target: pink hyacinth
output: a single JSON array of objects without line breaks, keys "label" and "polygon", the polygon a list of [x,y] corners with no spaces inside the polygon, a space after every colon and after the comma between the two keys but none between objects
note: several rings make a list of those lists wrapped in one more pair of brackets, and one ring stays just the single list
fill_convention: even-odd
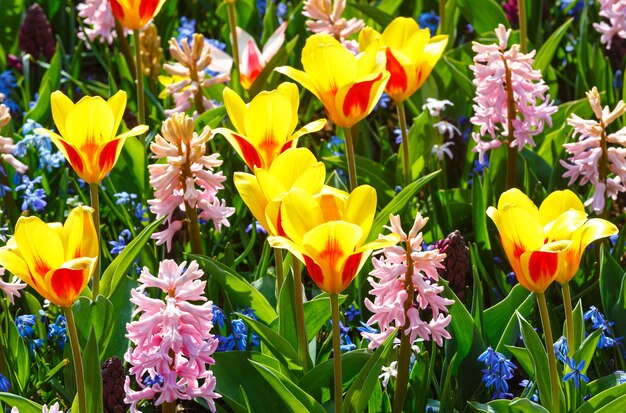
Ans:
[{"label": "pink hyacinth", "polygon": [[[578,136],[578,141],[562,145],[570,156],[566,161],[560,160],[563,167],[567,169],[563,176],[570,178],[568,186],[578,180],[581,186],[591,182],[594,188],[594,192],[591,198],[585,202],[585,205],[592,205],[592,209],[598,214],[604,210],[606,197],[616,198],[618,193],[626,191],[624,184],[626,180],[626,129],[621,129],[614,133],[607,133],[606,128],[626,112],[626,104],[621,100],[611,112],[607,106],[602,108],[597,88],[593,87],[591,91],[586,94],[597,120],[585,120],[574,114],[567,120],[567,124],[574,127],[573,137]],[[607,172],[612,173],[613,176],[600,177],[600,166],[605,161],[607,165]],[[603,153],[602,146],[603,135],[606,142],[606,153]]]},{"label": "pink hyacinth", "polygon": [[[440,253],[437,249],[428,251],[421,250],[423,238],[420,231],[429,220],[418,214],[408,235],[402,230],[399,216],[390,216],[391,231],[399,237],[404,246],[393,246],[384,248],[382,258],[372,258],[373,268],[368,279],[372,287],[370,294],[374,296],[374,302],[366,297],[365,306],[374,314],[366,323],[371,326],[377,323],[381,333],[362,333],[363,337],[370,340],[369,348],[374,349],[381,345],[385,339],[403,328],[408,317],[409,323],[403,334],[409,335],[411,344],[419,337],[423,340],[433,340],[441,347],[444,338],[449,339],[450,335],[445,329],[451,320],[447,307],[455,302],[439,295],[443,291],[443,287],[438,285],[438,268],[442,268],[445,255]],[[409,295],[405,286],[405,278],[407,274],[408,252],[413,268],[411,287],[414,291],[414,301],[410,304],[406,315],[404,307]],[[423,312],[427,307],[432,313],[432,319],[428,322],[422,318]]]},{"label": "pink hyacinth", "polygon": [[19,280],[15,275],[11,282],[5,282],[1,279],[5,272],[4,268],[0,267],[0,288],[7,296],[12,305],[14,304],[14,297],[21,297],[19,290],[26,288],[26,284],[19,281]]},{"label": "pink hyacinth", "polygon": [[[87,38],[93,43],[97,38],[102,43],[111,44],[116,36],[115,25],[115,20],[111,10],[110,0],[85,0],[84,2],[77,5],[78,15],[82,18],[84,27],[84,32],[79,32],[78,37],[84,40]],[[131,32],[125,29],[125,35]],[[91,48],[88,42],[86,44],[87,48]]]},{"label": "pink hyacinth", "polygon": [[593,26],[601,35],[601,43],[606,44],[607,49],[611,48],[613,37],[617,35],[619,37],[626,40],[626,0],[599,0],[600,6],[600,10],[599,15],[605,19],[599,23],[594,23]]},{"label": "pink hyacinth", "polygon": [[365,26],[364,20],[353,18],[347,20],[341,16],[346,6],[346,0],[305,0],[302,14],[310,19],[306,21],[307,28],[314,33],[325,33],[331,35],[341,42],[346,48],[355,54],[358,54],[358,43],[347,38],[361,31]]},{"label": "pink hyacinth", "polygon": [[[516,44],[506,51],[511,30],[499,25],[495,32],[500,43],[485,45],[474,41],[472,48],[477,54],[474,58],[474,65],[469,65],[474,73],[473,83],[477,88],[474,107],[475,115],[469,120],[475,125],[480,127],[480,132],[471,134],[477,145],[473,150],[479,153],[479,161],[483,164],[485,154],[488,150],[499,147],[504,143],[498,135],[509,138],[508,122],[507,91],[511,87],[516,112],[512,122],[513,128],[513,137],[510,147],[516,146],[520,152],[526,143],[535,147],[533,137],[541,133],[546,123],[551,126],[551,117],[558,109],[547,93],[549,89],[541,77],[541,72],[532,68],[535,51],[525,54],[520,52],[520,46]],[[506,78],[510,75],[510,85]],[[488,140],[482,140],[488,134]]]},{"label": "pink hyacinth", "polygon": [[[58,401],[49,407],[48,409],[48,406],[43,404],[41,413],[63,413],[62,409],[61,411]],[[14,406],[12,408],[10,413],[20,413],[18,408]]]},{"label": "pink hyacinth", "polygon": [[[124,358],[131,366],[125,384],[126,397],[124,402],[131,404],[131,412],[139,412],[137,405],[140,400],[157,398],[155,405],[178,400],[188,400],[198,397],[205,399],[211,411],[216,411],[214,399],[222,397],[215,392],[216,380],[208,366],[216,363],[211,356],[218,346],[218,342],[210,332],[213,326],[212,302],[206,300],[204,293],[206,282],[199,280],[204,274],[195,261],[178,265],[172,260],[165,260],[160,263],[158,275],[153,277],[145,266],[139,278],[140,288],[131,290],[131,302],[137,306],[132,316],[140,314],[139,319],[127,324],[128,337],[134,346],[129,348]],[[164,299],[151,298],[142,292],[149,287],[158,288],[167,295]],[[131,389],[131,376],[133,376],[139,390]],[[150,385],[143,383],[148,376],[156,382]],[[191,304],[195,301],[205,301],[201,304]]]},{"label": "pink hyacinth", "polygon": [[226,179],[221,172],[214,172],[214,169],[222,164],[218,154],[206,155],[207,142],[212,138],[210,129],[206,128],[198,135],[194,130],[193,120],[184,113],[178,113],[164,121],[161,133],[150,146],[155,159],[166,159],[166,163],[149,165],[150,183],[155,190],[155,199],[149,200],[150,209],[159,219],[165,217],[165,229],[152,235],[159,245],[165,243],[170,252],[173,237],[183,226],[185,216],[177,211],[185,211],[186,205],[200,210],[198,218],[206,221],[211,220],[219,232],[222,225],[229,226],[227,218],[234,213],[234,208],[227,207],[224,200],[217,199],[217,192],[223,188],[222,182]]},{"label": "pink hyacinth", "polygon": [[[24,174],[28,169],[28,167],[13,156],[16,147],[12,138],[0,136],[0,159],[10,165],[20,174]],[[11,117],[9,108],[5,105],[0,103],[0,129],[9,124]]]}]

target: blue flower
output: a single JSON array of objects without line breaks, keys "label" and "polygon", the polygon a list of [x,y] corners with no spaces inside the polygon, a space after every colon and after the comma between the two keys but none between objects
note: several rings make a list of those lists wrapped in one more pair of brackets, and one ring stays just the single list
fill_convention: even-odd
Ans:
[{"label": "blue flower", "polygon": [[351,351],[356,349],[356,345],[353,343],[348,335],[343,336],[343,344],[340,345],[340,351],[343,352]]},{"label": "blue flower", "polygon": [[11,385],[9,381],[5,376],[0,373],[0,392],[7,392],[11,389]]},{"label": "blue flower", "polygon": [[[267,234],[266,230],[263,227],[258,221],[255,221],[254,224],[256,233],[259,234]],[[245,232],[248,233],[252,230],[253,224],[251,223],[246,227]]]},{"label": "blue flower", "polygon": [[27,119],[22,127],[22,131],[23,139],[17,142],[14,155],[18,157],[22,157],[26,155],[28,149],[33,148],[37,154],[39,161],[39,168],[44,169],[50,172],[64,164],[65,160],[63,155],[52,143],[49,136],[35,133],[34,130],[43,126],[31,119]]},{"label": "blue flower", "polygon": [[619,69],[615,71],[613,79],[613,84],[614,88],[618,89],[622,89],[623,83],[623,74],[622,70],[619,70]]},{"label": "blue flower", "polygon": [[354,321],[354,319],[360,315],[360,311],[356,308],[354,304],[351,304],[350,308],[344,312],[346,319],[350,323]]},{"label": "blue flower", "polygon": [[221,308],[213,304],[212,307],[213,321],[214,325],[217,324],[222,330],[225,326],[225,322],[226,318],[224,313]]},{"label": "blue flower", "polygon": [[133,193],[124,192],[114,193],[114,197],[117,198],[116,201],[116,205],[121,205],[132,204],[134,200],[138,199],[137,198],[137,195]]},{"label": "blue flower", "polygon": [[361,334],[365,333],[370,334],[377,334],[380,332],[369,325],[361,321],[360,322],[361,327],[357,327],[357,329]]},{"label": "blue flower", "polygon": [[583,360],[576,366],[576,361],[572,358],[567,358],[567,364],[570,370],[563,378],[563,383],[573,379],[576,390],[579,389],[580,382],[581,380],[588,384],[589,378],[581,372],[584,368],[585,364],[585,360]]},{"label": "blue flower", "polygon": [[117,241],[113,240],[114,241],[109,241],[109,245],[113,247],[110,251],[112,255],[118,255],[126,246],[126,241],[131,239],[131,232],[127,229],[123,229],[120,233]]},{"label": "blue flower", "polygon": [[238,311],[242,314],[254,320],[258,320],[258,318],[254,310],[248,307],[246,307]]},{"label": "blue flower", "polygon": [[283,3],[278,3],[276,8],[276,12],[275,13],[280,23],[282,23],[288,11],[288,8],[287,4]]},{"label": "blue flower", "polygon": [[24,338],[33,338],[34,332],[34,327],[36,324],[37,316],[30,314],[26,315],[21,315],[15,318],[15,323],[17,327],[19,335]]},{"label": "blue flower", "polygon": [[215,39],[206,39],[205,37],[205,42],[207,42],[211,45],[222,51],[226,51],[226,45],[225,43]]},{"label": "blue flower", "polygon": [[379,100],[376,104],[373,110],[373,111],[377,111],[379,109],[387,109],[391,100],[391,99],[384,91]]},{"label": "blue flower", "polygon": [[554,351],[557,358],[559,360],[563,363],[567,363],[567,359],[569,351],[569,349],[566,338],[562,335],[554,344]]},{"label": "blue flower", "polygon": [[326,145],[328,149],[332,152],[334,156],[342,156],[344,153],[344,139],[337,137],[339,136],[333,135]]},{"label": "blue flower", "polygon": [[478,358],[477,360],[485,365],[485,369],[481,370],[483,374],[482,379],[483,382],[487,388],[493,390],[492,399],[513,398],[512,394],[508,392],[508,385],[507,381],[513,377],[513,371],[517,367],[502,354],[493,350],[490,345]]},{"label": "blue flower", "polygon": [[144,385],[149,387],[154,385],[157,384],[160,386],[164,385],[163,384],[163,377],[157,374],[153,377],[149,374],[147,373],[142,379],[142,381]]},{"label": "blue flower", "polygon": [[178,29],[178,34],[176,39],[179,44],[183,39],[187,39],[190,45],[191,44],[193,36],[196,30],[195,28],[196,22],[194,19],[189,20],[184,15],[180,19],[180,25]]},{"label": "blue flower", "polygon": [[21,198],[23,202],[21,206],[22,211],[29,209],[29,207],[36,211],[41,212],[47,204],[45,191],[41,188],[36,188],[35,185],[41,183],[42,176],[37,177],[32,180],[26,175],[22,175],[22,183],[15,188],[17,192],[23,191]]},{"label": "blue flower", "polygon": [[149,210],[148,207],[144,207],[141,203],[137,203],[135,206],[134,213],[135,217],[141,221],[142,222],[146,222],[150,220],[148,213]]},{"label": "blue flower", "polygon": [[[393,132],[394,135],[396,136],[395,141],[396,144],[399,145],[402,143],[402,136],[401,129],[399,128],[395,128]],[[408,130],[407,133],[408,135]]]},{"label": "blue flower", "polygon": [[516,285],[518,283],[514,272],[509,272],[506,276],[506,283],[512,286]]},{"label": "blue flower", "polygon": [[63,351],[68,338],[67,339],[66,324],[66,318],[62,315],[58,315],[54,323],[48,326],[48,339],[55,342],[60,348],[62,352]]},{"label": "blue flower", "polygon": [[2,102],[9,108],[11,112],[15,113],[19,113],[19,107],[14,101],[9,98],[9,96],[12,90],[17,87],[17,82],[11,70],[6,70],[0,74],[0,94],[4,94],[4,99]]},{"label": "blue flower", "polygon": [[247,343],[248,332],[243,321],[244,320],[237,319],[232,321],[231,325],[232,325],[234,344],[238,350],[245,350]]},{"label": "blue flower", "polygon": [[[522,387],[529,391],[534,386],[533,382],[526,379],[524,379],[518,384]],[[530,395],[530,400],[536,403],[539,403],[539,398],[538,391],[536,390],[531,394]],[[523,392],[520,397],[524,396]]]},{"label": "blue flower", "polygon": [[613,322],[609,322],[605,317],[595,306],[591,306],[589,310],[585,312],[583,316],[585,321],[591,321],[591,326],[592,330],[602,329],[602,331],[598,343],[598,349],[614,347],[623,337],[615,338],[612,331]]},{"label": "blue flower", "polygon": [[484,173],[484,169],[489,168],[489,160],[488,155],[485,155],[484,163],[480,163],[478,159],[474,161],[474,166],[472,170],[473,174],[479,174],[481,177]]},{"label": "blue flower", "polygon": [[428,28],[431,36],[435,36],[440,20],[438,15],[432,11],[428,13],[423,13],[419,16],[417,20],[420,28]]}]

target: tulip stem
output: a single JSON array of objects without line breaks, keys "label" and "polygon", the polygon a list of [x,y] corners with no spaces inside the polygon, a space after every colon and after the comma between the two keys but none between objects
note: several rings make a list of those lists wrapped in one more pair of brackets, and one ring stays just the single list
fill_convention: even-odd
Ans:
[{"label": "tulip stem", "polygon": [[566,322],[566,336],[568,347],[568,356],[572,355],[576,349],[574,345],[578,344],[574,342],[574,333],[573,312],[572,307],[570,290],[569,283],[567,282],[561,284],[562,291],[565,310]]},{"label": "tulip stem", "polygon": [[143,82],[143,73],[141,59],[141,54],[140,35],[139,30],[134,30],[133,33],[134,39],[135,61],[136,70],[137,88],[138,110],[138,121],[140,125],[145,125],[145,100]]},{"label": "tulip stem", "polygon": [[518,12],[520,35],[520,49],[521,53],[527,53],[527,26],[526,9],[525,0],[518,0]]},{"label": "tulip stem", "polygon": [[437,31],[437,34],[443,34],[445,29],[446,18],[445,11],[445,0],[440,0],[438,1],[439,15],[439,23]]},{"label": "tulip stem", "polygon": [[101,241],[100,222],[99,199],[99,183],[90,183],[90,194],[91,206],[94,210],[93,217],[94,225],[96,230],[98,243],[97,254],[97,258],[93,275],[92,292],[92,300],[95,301],[99,293],[100,266],[101,250]]},{"label": "tulip stem", "polygon": [[240,68],[239,56],[238,43],[238,39],[236,29],[236,17],[235,0],[226,0],[227,6],[228,17],[231,34],[231,42],[233,57],[234,64],[238,72]]},{"label": "tulip stem", "polygon": [[352,129],[349,127],[345,127],[344,129],[347,160],[349,177],[349,183],[350,191],[353,191],[357,186],[357,179],[356,166]]},{"label": "tulip stem", "polygon": [[303,289],[301,273],[302,268],[300,262],[297,258],[293,257],[294,290],[296,321],[296,331],[298,339],[298,347],[299,357],[303,367],[304,372],[306,373],[308,369],[308,361],[307,342],[305,323],[303,301]]},{"label": "tulip stem", "polygon": [[544,293],[536,293],[545,338],[550,374],[550,378],[552,402],[552,407],[549,411],[556,413],[560,413],[560,403],[559,380],[554,349],[554,344],[548,311],[547,304]]},{"label": "tulip stem", "polygon": [[333,356],[334,368],[334,386],[335,408],[335,412],[339,413],[342,412],[342,369],[341,360],[340,337],[340,328],[339,311],[338,294],[330,294],[332,325]]},{"label": "tulip stem", "polygon": [[284,280],[284,274],[283,261],[282,250],[279,248],[274,248],[275,260],[276,282],[276,295],[278,299]]},{"label": "tulip stem", "polygon": [[188,202],[185,201],[185,207],[187,222],[188,234],[191,246],[191,252],[194,254],[203,254],[202,244],[201,239],[198,220],[198,215],[196,207],[190,206]]},{"label": "tulip stem", "polygon": [[74,369],[76,379],[79,413],[87,412],[86,405],[86,393],[85,388],[84,373],[79,342],[73,313],[71,307],[62,307],[66,320],[66,324],[68,331],[73,359]]},{"label": "tulip stem", "polygon": [[409,185],[412,179],[411,172],[410,154],[409,147],[407,128],[406,114],[405,112],[404,101],[400,102],[396,102],[397,112],[400,126],[401,138],[402,140],[401,145],[403,149],[403,160],[404,182],[405,186]]},{"label": "tulip stem", "polygon": [[136,69],[128,41],[124,32],[124,29],[120,23],[116,18],[115,21],[115,30],[117,35],[119,47],[128,65],[132,77],[136,76]]}]

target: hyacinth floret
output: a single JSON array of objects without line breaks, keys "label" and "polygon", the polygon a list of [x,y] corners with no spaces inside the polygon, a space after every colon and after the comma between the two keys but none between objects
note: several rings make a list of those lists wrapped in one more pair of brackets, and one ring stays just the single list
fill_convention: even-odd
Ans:
[{"label": "hyacinth floret", "polygon": [[[197,397],[204,398],[212,411],[216,410],[214,400],[221,396],[215,392],[216,379],[207,367],[215,363],[212,356],[219,343],[210,332],[213,326],[212,302],[207,300],[204,294],[206,282],[199,280],[204,274],[195,261],[178,265],[172,260],[165,260],[160,263],[158,275],[154,277],[145,266],[139,278],[140,287],[131,291],[131,302],[137,306],[132,317],[140,315],[138,319],[127,325],[128,337],[133,344],[125,355],[125,360],[131,365],[125,384],[126,397],[125,402],[131,404],[131,412],[139,412],[137,405],[140,400],[156,398],[155,405],[178,400],[189,400]],[[165,295],[164,299],[151,298],[143,293],[149,287],[161,289]],[[160,376],[163,381],[153,381],[146,385],[144,379],[147,375],[152,378]],[[139,388],[135,391],[131,387],[131,375]],[[203,304],[193,304],[200,300]]]},{"label": "hyacinth floret", "polygon": [[184,221],[176,211],[185,211],[186,206],[200,210],[199,219],[213,222],[218,231],[222,225],[229,226],[228,217],[234,213],[234,208],[227,207],[224,200],[217,199],[217,192],[223,188],[222,182],[226,179],[221,172],[214,172],[214,168],[219,167],[222,163],[218,154],[206,155],[207,142],[212,138],[210,129],[206,128],[199,134],[195,133],[192,119],[185,114],[176,114],[164,121],[161,133],[150,146],[155,158],[166,159],[167,163],[149,165],[150,183],[155,190],[155,199],[149,200],[150,210],[158,219],[165,217],[165,229],[152,235],[152,238],[157,240],[157,245],[165,243],[170,252],[174,234],[182,228]]},{"label": "hyacinth floret", "polygon": [[344,47],[356,54],[359,49],[358,42],[351,40],[346,40],[351,36],[358,33],[365,27],[365,21],[356,18],[346,19],[341,17],[346,5],[346,0],[305,0],[303,8],[302,14],[309,19],[306,23],[307,28],[314,33],[325,33],[331,35],[341,42]]},{"label": "hyacinth floret", "polygon": [[[381,258],[372,258],[373,268],[368,279],[372,287],[370,294],[374,296],[374,300],[365,299],[365,305],[373,314],[367,322],[370,327],[377,323],[381,332],[361,332],[362,336],[370,341],[368,348],[373,349],[381,345],[387,337],[404,328],[404,334],[409,335],[411,344],[419,338],[423,340],[433,340],[441,347],[444,339],[452,338],[446,329],[452,318],[448,313],[448,307],[454,301],[440,296],[444,288],[437,283],[439,279],[437,269],[443,268],[443,262],[446,256],[436,249],[425,251],[423,247],[423,237],[420,231],[429,220],[418,213],[411,229],[407,235],[401,227],[400,217],[391,215],[389,230],[398,236],[403,246],[397,245],[384,248]],[[405,315],[405,303],[409,297],[408,290],[404,287],[409,265],[413,266],[410,286],[414,291],[414,299]],[[423,313],[419,312],[429,308],[433,318],[429,321],[422,319]]]},{"label": "hyacinth floret", "polygon": [[[547,93],[549,88],[542,78],[541,71],[532,68],[535,54],[534,50],[527,54],[520,52],[520,45],[514,44],[506,51],[511,30],[500,24],[495,31],[499,44],[482,44],[474,41],[472,48],[475,53],[474,62],[470,67],[474,73],[473,83],[477,89],[474,107],[475,115],[469,120],[479,128],[479,132],[471,134],[477,145],[473,150],[479,154],[481,164],[487,151],[502,146],[505,142],[497,136],[507,137],[511,147],[516,147],[520,152],[526,144],[536,146],[533,137],[541,133],[545,124],[552,125],[551,117],[558,109]],[[508,88],[512,89],[515,108],[515,114],[512,121],[513,131],[513,139],[509,139],[508,115]],[[490,139],[483,140],[484,136]]]},{"label": "hyacinth floret", "polygon": [[[28,168],[25,164],[16,159],[14,155],[17,149],[17,147],[12,138],[0,136],[0,159],[10,165],[20,174],[24,174]],[[9,107],[7,105],[0,103],[0,130],[11,122],[11,115]],[[0,171],[3,169],[0,163]]]},{"label": "hyacinth floret", "polygon": [[[620,100],[612,111],[606,106],[602,108],[597,88],[593,87],[591,91],[587,92],[587,96],[597,120],[586,120],[573,113],[566,123],[574,128],[573,138],[578,137],[578,141],[562,145],[570,156],[566,161],[560,160],[561,165],[567,170],[562,176],[570,179],[568,186],[579,180],[579,185],[592,184],[594,188],[593,196],[586,201],[584,205],[591,205],[593,210],[598,214],[604,210],[606,198],[616,199],[618,193],[626,191],[624,184],[626,180],[626,128],[621,129],[614,133],[607,133],[606,128],[626,112],[626,104]],[[606,170],[601,174],[602,165],[606,165]],[[609,171],[614,176],[608,176]]]},{"label": "hyacinth floret", "polygon": [[[78,37],[84,40],[89,39],[89,42],[86,42],[86,48],[91,49],[90,41],[92,44],[97,38],[101,43],[112,44],[117,35],[115,28],[115,19],[112,13],[109,0],[87,0],[77,5],[78,15],[83,21],[84,31],[78,33]],[[132,33],[126,28],[123,33],[127,34]]]},{"label": "hyacinth floret", "polygon": [[593,27],[601,34],[601,43],[606,44],[607,49],[611,48],[613,37],[618,36],[619,38],[626,39],[626,0],[599,0],[600,8],[599,16],[605,19],[599,23],[593,23]]},{"label": "hyacinth floret", "polygon": [[21,282],[18,277],[14,276],[13,277],[11,282],[7,282],[3,281],[2,277],[5,272],[4,268],[0,267],[0,290],[4,292],[12,305],[16,304],[14,303],[15,297],[20,297],[21,295],[19,291],[27,286],[26,284]]}]

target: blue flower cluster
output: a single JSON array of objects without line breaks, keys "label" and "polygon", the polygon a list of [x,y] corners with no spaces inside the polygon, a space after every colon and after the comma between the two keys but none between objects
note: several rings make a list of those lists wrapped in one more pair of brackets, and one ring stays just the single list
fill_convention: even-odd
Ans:
[{"label": "blue flower cluster", "polygon": [[[43,339],[36,338],[37,336],[35,330],[37,322],[37,316],[32,314],[28,314],[24,315],[21,315],[15,318],[15,322],[19,335],[29,343],[31,356],[32,356],[36,348],[41,348],[44,343]],[[66,318],[62,315],[58,315],[54,323],[48,325],[47,339],[51,342],[56,343],[62,352],[68,339],[66,328]],[[40,319],[42,323],[47,324],[48,322],[48,316],[44,311],[40,310]]]},{"label": "blue flower cluster", "polygon": [[513,370],[517,368],[513,363],[502,354],[493,350],[490,345],[478,358],[477,360],[485,365],[485,369],[481,370],[483,374],[482,381],[488,389],[493,390],[492,400],[496,399],[513,398],[512,394],[507,392],[509,388],[507,381],[513,377]]},{"label": "blue flower cluster", "polygon": [[38,134],[34,132],[37,128],[42,128],[42,126],[31,119],[27,119],[22,128],[23,139],[17,142],[14,155],[21,158],[26,155],[29,148],[33,148],[39,159],[39,169],[45,170],[49,172],[60,167],[65,163],[63,154],[54,147],[50,139],[47,135]]},{"label": "blue flower cluster", "polygon": [[196,19],[189,19],[183,15],[180,19],[180,24],[178,29],[178,33],[176,39],[179,45],[185,38],[191,45],[193,36],[196,30]]},{"label": "blue flower cluster", "polygon": [[0,373],[0,392],[7,392],[11,389],[11,385],[9,381],[4,375]]},{"label": "blue flower cluster", "polygon": [[126,205],[130,206],[133,211],[134,216],[142,222],[146,222],[149,220],[148,213],[148,207],[144,207],[144,205],[137,201],[138,197],[137,194],[125,192],[114,193],[114,197],[116,198],[116,205]]},{"label": "blue flower cluster", "polygon": [[595,306],[591,306],[589,310],[584,313],[584,321],[591,321],[591,326],[592,330],[602,329],[602,330],[598,344],[598,349],[615,347],[622,338],[623,337],[615,338],[615,337],[611,327],[615,322],[609,322],[605,317]]},{"label": "blue flower cluster", "polygon": [[[248,337],[252,347],[260,346],[260,342],[257,333],[249,333],[243,320],[239,319],[235,319],[230,322],[232,333],[226,337],[216,333],[215,337],[219,343],[217,351],[226,351],[239,350],[243,351],[247,349]],[[226,318],[222,310],[218,307],[214,305],[213,308],[213,317],[214,325],[219,325],[221,329],[224,327]],[[240,313],[254,320],[259,320],[252,309],[246,308],[240,311]]]},{"label": "blue flower cluster", "polygon": [[21,208],[23,212],[30,208],[35,211],[42,212],[47,203],[45,190],[41,188],[37,188],[35,184],[41,184],[42,177],[38,176],[32,180],[26,175],[22,175],[22,183],[14,188],[18,192],[23,192],[21,195],[22,203]]},{"label": "blue flower cluster", "polygon": [[10,99],[10,94],[13,89],[17,87],[17,82],[13,74],[10,70],[6,70],[0,74],[0,92],[3,96],[3,101],[1,98],[0,103],[4,103],[10,110],[14,114],[20,113],[20,109],[16,102]]},{"label": "blue flower cluster", "polygon": [[111,255],[118,255],[126,246],[126,242],[131,239],[131,232],[127,229],[123,229],[120,233],[117,241],[113,240],[108,242],[112,247],[110,251]]},{"label": "blue flower cluster", "polygon": [[57,317],[54,323],[49,325],[48,330],[48,340],[56,343],[63,352],[66,343],[68,339],[66,328],[66,320],[64,316],[60,314]]},{"label": "blue flower cluster", "polygon": [[568,357],[565,364],[568,366],[570,371],[563,376],[563,382],[566,382],[570,380],[573,380],[576,389],[579,389],[580,381],[584,381],[585,383],[589,383],[589,378],[585,374],[581,373],[584,368],[585,364],[585,360],[582,360],[578,365],[573,358]]},{"label": "blue flower cluster", "polygon": [[435,35],[440,22],[439,16],[433,11],[429,12],[423,13],[417,19],[420,28],[428,28],[431,36]]}]

